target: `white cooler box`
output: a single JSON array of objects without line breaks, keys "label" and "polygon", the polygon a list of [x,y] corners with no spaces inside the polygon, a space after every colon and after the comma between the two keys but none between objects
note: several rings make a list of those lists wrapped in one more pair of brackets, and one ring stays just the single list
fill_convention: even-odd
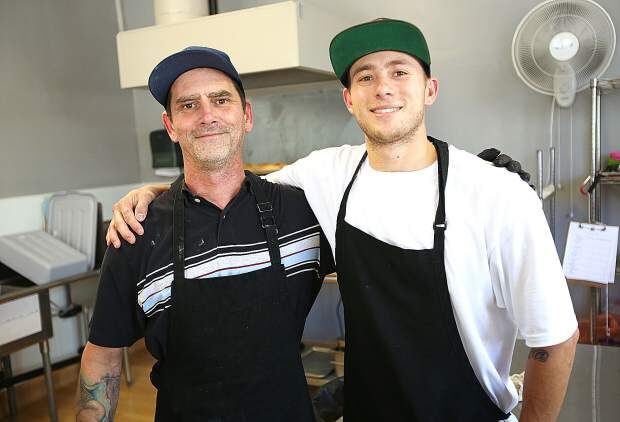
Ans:
[{"label": "white cooler box", "polygon": [[88,271],[89,264],[87,256],[58,239],[43,231],[33,231],[24,233],[9,235],[0,237],[0,261],[23,276],[36,283],[42,284]]}]

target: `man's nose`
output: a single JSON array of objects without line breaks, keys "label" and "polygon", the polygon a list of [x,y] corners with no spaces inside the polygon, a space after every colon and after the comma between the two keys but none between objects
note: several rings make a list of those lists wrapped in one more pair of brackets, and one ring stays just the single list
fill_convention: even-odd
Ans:
[{"label": "man's nose", "polygon": [[217,121],[217,117],[215,113],[215,107],[208,101],[202,103],[200,117],[201,119],[201,123],[206,124],[210,124]]},{"label": "man's nose", "polygon": [[389,96],[393,95],[394,90],[393,89],[393,85],[391,80],[387,76],[381,75],[376,78],[377,83],[376,86],[376,96],[379,97]]}]

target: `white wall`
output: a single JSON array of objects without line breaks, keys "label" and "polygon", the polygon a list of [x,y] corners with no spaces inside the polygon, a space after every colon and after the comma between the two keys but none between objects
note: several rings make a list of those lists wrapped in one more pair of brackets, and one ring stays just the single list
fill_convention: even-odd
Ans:
[{"label": "white wall", "polygon": [[132,95],[129,91],[120,91],[115,46],[117,27],[114,1],[86,0],[59,0],[49,1],[27,0],[2,0],[0,4],[0,95],[0,120],[2,127],[0,146],[0,198],[68,189],[124,184],[138,181],[136,134],[134,124]]}]

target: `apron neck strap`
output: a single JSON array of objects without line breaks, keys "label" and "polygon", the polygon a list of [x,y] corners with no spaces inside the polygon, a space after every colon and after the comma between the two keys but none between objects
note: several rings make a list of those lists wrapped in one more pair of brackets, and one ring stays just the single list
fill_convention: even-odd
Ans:
[{"label": "apron neck strap", "polygon": [[445,188],[447,181],[449,162],[449,157],[448,144],[442,141],[429,137],[429,139],[433,144],[437,152],[438,170],[438,185],[439,194],[437,210],[433,227],[434,231],[434,248],[438,251],[438,255],[443,258],[445,233],[446,228],[445,201]]},{"label": "apron neck strap", "polygon": [[[275,267],[281,265],[281,257],[278,238],[278,232],[272,204],[267,198],[260,184],[259,178],[252,173],[246,172],[246,178],[255,197],[258,211],[259,220],[265,233],[270,257],[271,265]],[[183,182],[184,180],[182,174],[172,185],[171,189],[173,196],[173,258],[174,278],[179,279],[184,278],[185,274],[184,237],[184,201],[182,195]]]},{"label": "apron neck strap", "polygon": [[184,176],[180,175],[172,185],[171,188],[173,196],[173,252],[173,261],[174,279],[180,279],[184,278],[184,202],[182,195],[182,190],[184,182]]},{"label": "apron neck strap", "polygon": [[251,190],[255,197],[259,219],[261,226],[265,232],[267,244],[269,251],[271,265],[275,267],[281,265],[281,257],[278,236],[278,228],[276,222],[272,203],[268,199],[262,187],[260,178],[251,172],[245,171],[246,177],[250,185]]},{"label": "apron neck strap", "polygon": [[[447,181],[449,161],[449,157],[448,144],[442,141],[436,139],[429,136],[428,138],[435,148],[437,152],[438,170],[438,183],[439,197],[437,209],[433,227],[434,229],[434,241],[435,249],[438,249],[439,255],[443,257],[444,242],[444,238],[446,227],[445,202],[445,188]],[[341,201],[337,219],[337,224],[343,224],[346,213],[346,207],[351,188],[363,164],[367,157],[367,151],[365,151],[345,191]]]},{"label": "apron neck strap", "polygon": [[337,224],[343,224],[346,213],[346,206],[351,188],[363,164],[367,157],[367,151],[365,151],[360,161],[357,166],[353,175],[344,193],[343,197],[341,201],[339,210],[337,218]]}]

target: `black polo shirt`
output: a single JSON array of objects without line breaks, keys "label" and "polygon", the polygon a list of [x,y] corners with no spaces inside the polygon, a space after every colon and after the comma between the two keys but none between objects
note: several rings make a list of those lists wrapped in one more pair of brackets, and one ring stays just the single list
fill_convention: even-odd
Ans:
[{"label": "black polo shirt", "polygon": [[[146,347],[157,360],[165,359],[171,284],[173,277],[172,250],[172,192],[168,191],[152,202],[143,225],[145,234],[138,237],[134,246],[124,242],[119,249],[108,248],[102,265],[96,302],[92,318],[89,342],[104,347],[119,347],[128,346],[145,336]],[[259,221],[255,197],[246,178],[240,191],[223,210],[184,189],[185,213],[185,270],[187,279],[218,277],[255,271],[270,265],[265,233]],[[260,183],[267,197],[272,202],[276,221],[283,265],[285,266],[290,296],[296,308],[299,323],[299,336],[303,331],[305,319],[315,299],[324,276],[335,270],[331,250],[301,190],[269,182],[261,179]]]}]

